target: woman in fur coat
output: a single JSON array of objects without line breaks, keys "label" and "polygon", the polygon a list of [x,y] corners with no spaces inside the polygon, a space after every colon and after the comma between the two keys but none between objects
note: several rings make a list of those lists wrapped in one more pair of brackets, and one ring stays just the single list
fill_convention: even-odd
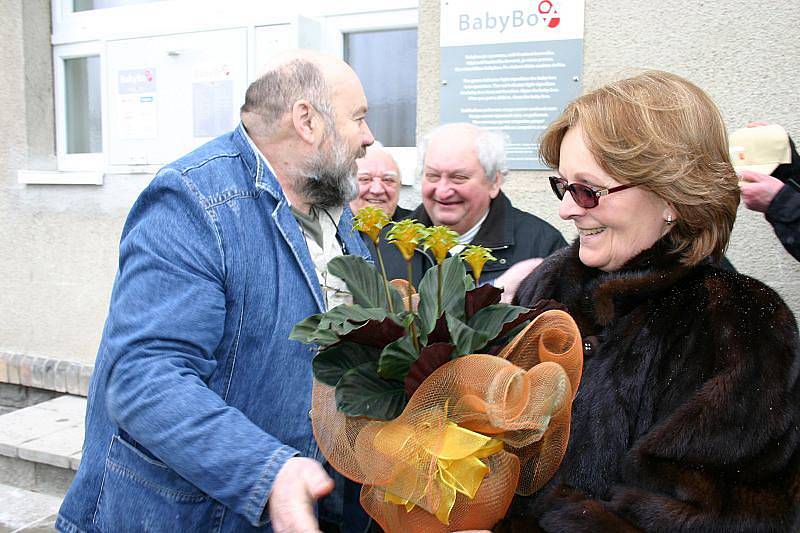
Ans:
[{"label": "woman in fur coat", "polygon": [[574,405],[568,450],[555,477],[531,498],[518,498],[497,531],[800,531],[800,351],[796,321],[780,297],[761,282],[716,266],[729,240],[739,200],[737,178],[729,159],[725,128],[719,111],[703,91],[682,78],[662,72],[650,72],[603,87],[572,102],[546,132],[541,145],[542,158],[560,174],[550,181],[560,201],[560,217],[574,222],[580,236],[573,245],[551,256],[522,284],[516,296],[519,304],[531,306],[546,298],[562,303],[575,319],[585,339],[584,373]]}]

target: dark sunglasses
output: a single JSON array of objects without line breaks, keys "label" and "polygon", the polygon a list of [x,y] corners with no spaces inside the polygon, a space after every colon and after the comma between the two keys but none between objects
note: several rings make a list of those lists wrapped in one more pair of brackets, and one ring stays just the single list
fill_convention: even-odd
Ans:
[{"label": "dark sunglasses", "polygon": [[577,183],[569,184],[567,180],[561,177],[554,176],[550,176],[549,179],[551,187],[558,199],[561,201],[568,190],[577,205],[586,209],[594,208],[599,204],[599,197],[637,186],[634,184],[621,185],[616,187],[596,190],[586,185]]}]

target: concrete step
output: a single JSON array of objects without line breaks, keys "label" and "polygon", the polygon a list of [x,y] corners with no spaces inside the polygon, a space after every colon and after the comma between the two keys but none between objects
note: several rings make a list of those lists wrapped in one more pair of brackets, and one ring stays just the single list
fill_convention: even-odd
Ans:
[{"label": "concrete step", "polygon": [[26,490],[63,497],[72,479],[79,463],[84,435],[85,397],[66,395],[9,413],[0,415],[0,483]]},{"label": "concrete step", "polygon": [[54,525],[56,516],[61,502],[61,498],[54,496],[29,491],[7,485],[0,484],[0,529],[0,533],[17,533],[50,532],[55,531]]}]

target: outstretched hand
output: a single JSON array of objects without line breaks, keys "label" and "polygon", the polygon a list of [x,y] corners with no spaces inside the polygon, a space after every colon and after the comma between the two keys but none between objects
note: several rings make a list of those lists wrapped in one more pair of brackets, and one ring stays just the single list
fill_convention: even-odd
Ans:
[{"label": "outstretched hand", "polygon": [[784,185],[782,181],[774,177],[754,171],[746,170],[737,171],[741,179],[740,186],[742,200],[749,209],[760,212],[765,212],[774,198]]},{"label": "outstretched hand", "polygon": [[518,262],[513,265],[495,280],[494,285],[505,289],[501,297],[501,302],[506,303],[511,303],[521,282],[537,267],[542,263],[543,258],[532,258]]},{"label": "outstretched hand", "polygon": [[276,533],[294,533],[319,532],[319,526],[313,511],[313,503],[318,499],[327,495],[333,490],[334,484],[320,463],[312,459],[300,457],[293,457],[288,460],[280,470],[274,482],[268,505],[272,528]]}]

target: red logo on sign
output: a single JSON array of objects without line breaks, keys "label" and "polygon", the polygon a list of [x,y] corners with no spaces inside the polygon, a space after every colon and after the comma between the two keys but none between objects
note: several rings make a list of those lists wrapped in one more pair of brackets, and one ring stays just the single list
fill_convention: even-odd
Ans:
[{"label": "red logo on sign", "polygon": [[548,28],[554,28],[558,26],[560,22],[560,17],[555,4],[550,0],[541,0],[538,5],[538,11]]}]

